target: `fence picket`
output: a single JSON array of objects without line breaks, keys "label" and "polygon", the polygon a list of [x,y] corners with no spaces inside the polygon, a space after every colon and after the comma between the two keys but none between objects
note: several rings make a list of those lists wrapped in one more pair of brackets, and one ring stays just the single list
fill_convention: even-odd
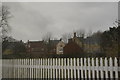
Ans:
[{"label": "fence picket", "polygon": [[97,57],[96,59],[96,78],[99,79],[99,70],[98,72],[99,67],[98,62],[99,64],[98,59]]},{"label": "fence picket", "polygon": [[90,63],[90,58],[88,58],[88,78],[91,79],[91,74]]},{"label": "fence picket", "polygon": [[52,57],[50,60],[50,64],[51,66],[50,71],[51,77],[50,77],[52,80]]},{"label": "fence picket", "polygon": [[45,60],[45,77],[47,80],[47,57]]},{"label": "fence picket", "polygon": [[38,59],[38,66],[39,64],[38,69],[38,78],[41,78],[41,70],[40,65],[41,67],[40,60],[42,59]]},{"label": "fence picket", "polygon": [[113,63],[111,56],[109,59],[110,69],[110,76],[111,80],[113,79],[113,67],[112,69]]},{"label": "fence picket", "polygon": [[60,58],[58,58],[58,62],[59,68],[59,72],[58,76],[59,74],[58,78],[62,77],[59,75],[61,74],[60,69]]},{"label": "fence picket", "polygon": [[[48,80],[50,77],[50,73],[49,75],[50,70],[49,67],[48,68]],[[50,62],[48,57],[48,66],[51,66],[50,65],[49,62]]]},{"label": "fence picket", "polygon": [[80,63],[79,58],[77,58],[77,72],[78,80],[80,79],[80,68],[79,65],[80,67],[79,63],[79,61]]},{"label": "fence picket", "polygon": [[56,58],[55,62],[56,60],[55,65],[56,63],[55,68],[56,66],[55,70],[56,74],[56,80],[58,77],[58,71],[57,67],[58,63],[58,59]]},{"label": "fence picket", "polygon": [[84,69],[85,75],[85,79],[87,79],[87,70],[86,66],[87,66],[86,58],[84,58]]},{"label": "fence picket", "polygon": [[73,67],[73,61],[71,57],[70,60],[71,64],[70,62],[71,66],[70,64],[71,70],[71,79],[73,79],[73,70],[72,65]]},{"label": "fence picket", "polygon": [[93,68],[92,73],[92,78],[95,79],[95,73],[94,68],[95,64],[94,63],[94,58],[92,58],[92,70]]},{"label": "fence picket", "polygon": [[100,58],[100,74],[101,72],[100,76],[101,74],[101,79],[105,78],[104,77],[103,70],[103,58]]},{"label": "fence picket", "polygon": [[61,75],[62,80],[64,78],[64,74],[62,74],[63,73],[63,57],[61,60],[61,70],[62,77]]},{"label": "fence picket", "polygon": [[83,70],[83,58],[80,59],[81,64],[80,68],[81,66],[81,77],[83,80],[84,76],[83,73],[84,75]]},{"label": "fence picket", "polygon": [[67,78],[66,75],[66,57],[64,60],[64,76],[65,74],[64,78],[66,79]]},{"label": "fence picket", "polygon": [[108,78],[108,71],[107,66],[108,68],[108,61],[106,57],[105,60],[105,72],[106,76],[105,74],[106,78]]},{"label": "fence picket", "polygon": [[53,57],[52,61],[53,65],[53,79],[55,79],[55,69],[54,71],[55,67],[55,59]]},{"label": "fence picket", "polygon": [[117,67],[118,65],[116,56],[114,59],[115,67],[115,78],[118,79],[118,69]]},{"label": "fence picket", "polygon": [[67,62],[67,66],[68,70],[67,68],[68,74],[68,79],[70,79],[70,72],[69,65],[70,67],[69,59],[68,57]]},{"label": "fence picket", "polygon": [[76,80],[76,58],[74,58],[74,65],[73,63],[74,69],[74,77]]}]

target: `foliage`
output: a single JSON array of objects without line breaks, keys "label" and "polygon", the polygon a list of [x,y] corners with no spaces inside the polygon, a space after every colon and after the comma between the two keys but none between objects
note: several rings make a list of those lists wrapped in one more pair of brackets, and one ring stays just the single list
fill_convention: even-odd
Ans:
[{"label": "foliage", "polygon": [[120,51],[120,42],[119,44],[120,40],[120,34],[119,36],[120,32],[120,26],[116,27],[110,27],[108,31],[104,31],[102,35],[102,39],[101,43],[102,51],[108,56],[119,56],[119,51],[120,53],[119,49]]}]

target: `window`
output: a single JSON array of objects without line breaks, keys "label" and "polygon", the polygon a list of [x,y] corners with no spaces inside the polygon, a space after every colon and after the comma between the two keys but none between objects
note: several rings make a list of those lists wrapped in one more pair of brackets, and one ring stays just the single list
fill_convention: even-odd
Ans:
[{"label": "window", "polygon": [[61,44],[60,47],[63,47]]},{"label": "window", "polygon": [[30,49],[30,44],[28,46]]},{"label": "window", "polygon": [[62,48],[58,50],[60,51],[58,52],[63,52],[63,48]]},{"label": "window", "polygon": [[41,51],[44,51],[44,48],[42,48]]}]

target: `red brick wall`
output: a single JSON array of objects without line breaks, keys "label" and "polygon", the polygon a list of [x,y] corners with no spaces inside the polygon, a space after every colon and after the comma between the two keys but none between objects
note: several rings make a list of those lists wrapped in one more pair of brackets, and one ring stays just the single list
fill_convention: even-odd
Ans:
[{"label": "red brick wall", "polygon": [[63,50],[63,54],[79,54],[83,53],[83,49],[80,47],[74,42],[70,42],[67,44],[66,45]]}]

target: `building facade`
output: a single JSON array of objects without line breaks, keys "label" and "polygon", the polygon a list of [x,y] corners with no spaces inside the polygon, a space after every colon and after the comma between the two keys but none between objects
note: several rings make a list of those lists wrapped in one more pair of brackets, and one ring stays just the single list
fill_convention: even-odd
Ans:
[{"label": "building facade", "polygon": [[65,45],[65,44],[61,39],[58,44],[56,46],[56,54],[63,54],[63,49]]}]

